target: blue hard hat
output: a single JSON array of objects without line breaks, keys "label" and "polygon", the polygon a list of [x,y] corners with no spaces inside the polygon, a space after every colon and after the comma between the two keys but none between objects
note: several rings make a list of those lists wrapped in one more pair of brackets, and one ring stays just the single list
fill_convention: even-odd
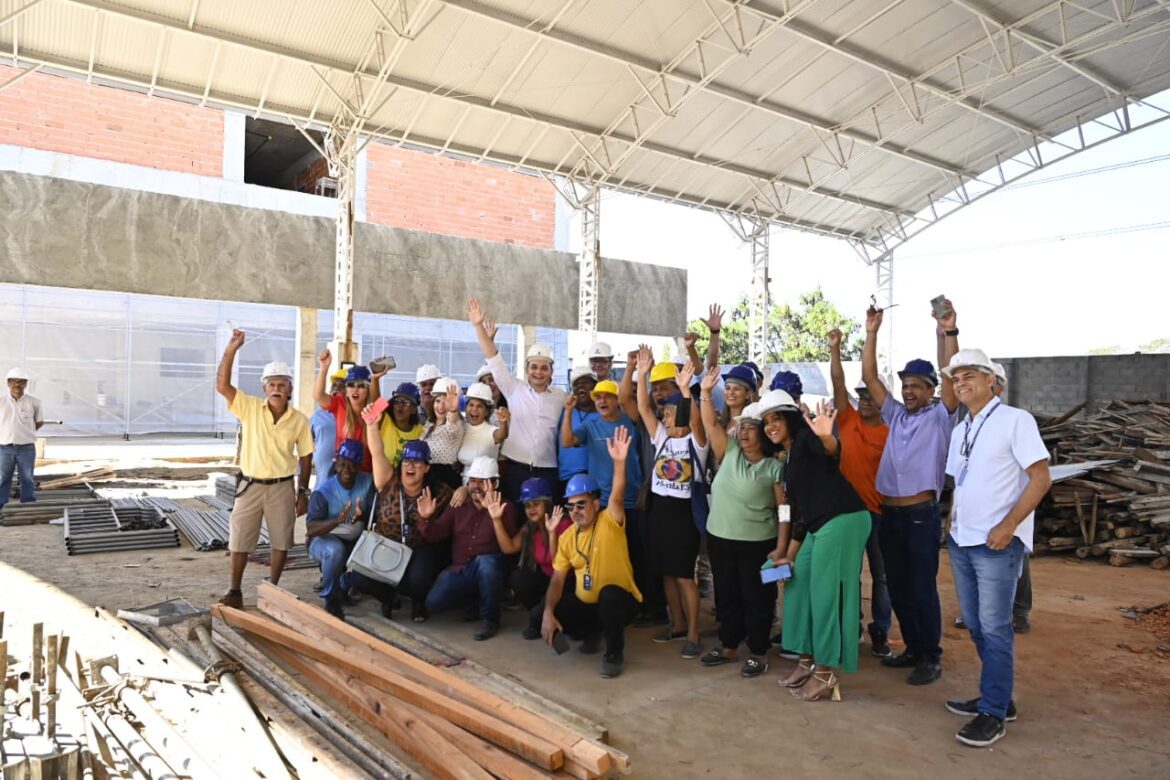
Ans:
[{"label": "blue hard hat", "polygon": [[429,463],[431,459],[431,453],[429,445],[426,441],[420,440],[410,440],[405,443],[402,454],[402,461],[411,460]]},{"label": "blue hard hat", "polygon": [[933,386],[938,386],[938,378],[933,365],[930,361],[922,359],[913,359],[907,363],[904,369],[898,373],[899,378],[904,380],[907,376],[917,376],[924,379]]},{"label": "blue hard hat", "polygon": [[392,395],[392,398],[402,397],[413,402],[416,406],[420,404],[420,390],[416,384],[409,382],[403,382],[397,386]]},{"label": "blue hard hat", "polygon": [[565,493],[565,498],[570,498],[581,495],[600,495],[601,488],[597,480],[593,477],[587,474],[577,474],[570,478],[566,486]]},{"label": "blue hard hat", "polygon": [[552,488],[548,480],[540,477],[533,477],[523,482],[520,490],[519,499],[521,503],[538,500],[552,500]]},{"label": "blue hard hat", "polygon": [[799,375],[791,371],[780,371],[772,378],[769,389],[772,390],[782,390],[788,393],[795,398],[801,396],[803,390],[802,381]]},{"label": "blue hard hat", "polygon": [[746,361],[740,364],[752,370],[756,377],[757,384],[762,381],[764,376],[762,372],[755,362],[751,361]]},{"label": "blue hard hat", "polygon": [[741,364],[733,367],[726,373],[722,375],[724,382],[737,382],[754,391],[757,387],[756,375],[752,368],[745,364]]},{"label": "blue hard hat", "polygon": [[356,365],[348,369],[345,379],[346,383],[355,382],[363,382],[370,383],[372,374],[369,369],[364,366]]},{"label": "blue hard hat", "polygon": [[364,446],[362,442],[356,439],[344,439],[337,449],[336,458],[340,460],[345,460],[360,464],[364,458]]},{"label": "blue hard hat", "polygon": [[677,406],[681,404],[684,398],[680,391],[676,390],[663,401],[663,406],[672,405]]}]

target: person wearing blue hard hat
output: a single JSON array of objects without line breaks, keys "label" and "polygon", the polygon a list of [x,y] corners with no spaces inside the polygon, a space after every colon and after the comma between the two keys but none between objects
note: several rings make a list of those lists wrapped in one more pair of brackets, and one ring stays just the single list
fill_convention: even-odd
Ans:
[{"label": "person wearing blue hard hat", "polygon": [[[326,390],[326,383],[329,369],[332,363],[332,356],[329,349],[325,349],[318,356],[319,367],[314,384],[314,398],[320,408],[327,410],[334,416],[336,426],[334,450],[340,447],[341,443],[349,438],[365,444],[366,427],[361,418],[361,412],[371,400],[371,371],[365,366],[352,366],[346,372],[343,394],[330,395]],[[367,472],[373,470],[367,448],[361,462],[361,470]]]},{"label": "person wearing blue hard hat", "polygon": [[750,360],[739,364],[751,370],[755,378],[755,390],[757,396],[763,384],[764,374],[755,362]]},{"label": "person wearing blue hard hat", "polygon": [[771,380],[769,387],[770,390],[782,390],[787,393],[799,404],[803,391],[803,385],[800,376],[794,372],[785,370],[776,373]]},{"label": "person wearing blue hard hat", "polygon": [[741,364],[732,367],[728,372],[722,375],[724,386],[724,406],[721,422],[730,436],[734,431],[734,420],[742,414],[744,408],[752,402],[756,392],[756,383],[755,374],[749,366]]},{"label": "person wearing blue hard hat", "polygon": [[[901,381],[900,403],[880,379],[877,364],[877,339],[884,312],[871,306],[866,318],[866,338],[863,354],[863,380],[890,431],[878,469],[875,487],[883,497],[879,538],[891,601],[906,647],[903,653],[882,660],[886,667],[911,669],[906,681],[913,685],[926,685],[941,677],[941,612],[937,583],[942,522],[938,501],[944,485],[946,457],[952,431],[958,420],[959,403],[951,378],[944,374],[941,384],[941,403],[933,402],[940,381],[931,362],[922,359],[910,360],[898,375]],[[951,301],[943,299],[933,314],[940,343],[940,360],[945,365],[958,350],[956,314]]]},{"label": "person wearing blue hard hat", "polygon": [[362,442],[353,438],[342,441],[335,455],[334,475],[324,480],[311,494],[306,519],[306,535],[309,556],[320,564],[324,586],[320,593],[330,614],[343,618],[341,579],[350,555],[369,518],[374,494],[372,474],[358,470],[366,453]]},{"label": "person wearing blue hard hat", "polygon": [[379,432],[383,451],[395,468],[401,462],[403,450],[407,442],[422,438],[424,430],[420,416],[421,394],[418,386],[411,382],[403,382],[398,385],[391,396],[388,409],[379,427]]},{"label": "person wearing blue hard hat", "polygon": [[[608,442],[608,450],[613,461],[614,482],[609,501],[603,508],[600,498],[601,486],[595,478],[587,474],[574,475],[566,485],[566,504],[573,524],[560,535],[553,565],[553,573],[541,612],[540,634],[548,644],[555,646],[560,632],[582,641],[581,653],[597,653],[604,641],[601,675],[607,678],[617,677],[624,668],[624,629],[635,619],[642,596],[635,583],[626,536],[627,520],[624,503],[625,463],[631,443],[628,431],[622,426]],[[570,572],[574,577],[572,587],[567,587]]]}]

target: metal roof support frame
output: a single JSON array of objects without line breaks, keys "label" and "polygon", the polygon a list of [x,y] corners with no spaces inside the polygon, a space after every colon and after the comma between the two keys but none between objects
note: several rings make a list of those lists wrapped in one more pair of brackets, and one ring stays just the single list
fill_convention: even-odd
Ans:
[{"label": "metal roof support frame", "polygon": [[[894,259],[891,252],[874,263],[876,282],[875,300],[878,308],[887,310],[894,305]],[[883,331],[886,340],[884,360],[884,374],[887,386],[891,388],[895,369],[892,365],[894,322],[883,317]]]},{"label": "metal roof support frame", "polygon": [[770,223],[767,219],[720,214],[738,238],[750,246],[752,275],[749,297],[748,327],[749,335],[748,358],[759,365],[767,360],[767,320],[770,297],[769,293]]},{"label": "metal roof support frame", "polygon": [[600,187],[594,185],[578,203],[582,221],[582,244],[578,260],[579,272],[579,303],[578,330],[585,334],[591,342],[596,338],[598,320],[598,296],[601,252],[600,247],[600,212],[601,208]]}]

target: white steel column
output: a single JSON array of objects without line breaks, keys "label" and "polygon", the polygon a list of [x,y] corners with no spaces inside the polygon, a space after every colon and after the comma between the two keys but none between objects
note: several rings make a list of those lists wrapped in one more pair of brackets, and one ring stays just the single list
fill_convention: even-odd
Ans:
[{"label": "white steel column", "polygon": [[579,256],[579,309],[578,330],[585,334],[591,343],[595,339],[598,327],[598,307],[599,269],[601,253],[600,246],[600,187],[594,185],[577,204],[582,220],[582,244]]},{"label": "white steel column", "polygon": [[[877,308],[888,310],[894,303],[893,297],[894,291],[894,275],[893,256],[892,252],[884,255],[873,264],[876,278],[876,289],[875,296]],[[892,311],[886,311],[882,325],[882,332],[885,336],[885,352],[884,369],[879,361],[879,372],[886,377],[887,387],[891,387],[895,369],[893,355],[894,335],[894,323],[891,317]]]},{"label": "white steel column", "polygon": [[356,362],[359,357],[356,343],[353,342],[353,292],[354,214],[357,177],[356,167],[358,140],[356,132],[345,132],[332,127],[324,139],[330,174],[337,182],[337,204],[335,256],[334,335],[333,348],[335,362]]},{"label": "white steel column", "polygon": [[769,271],[770,234],[768,221],[756,221],[751,224],[751,230],[747,237],[751,247],[751,258],[752,276],[749,303],[749,359],[759,365],[764,362],[767,354],[767,330]]}]

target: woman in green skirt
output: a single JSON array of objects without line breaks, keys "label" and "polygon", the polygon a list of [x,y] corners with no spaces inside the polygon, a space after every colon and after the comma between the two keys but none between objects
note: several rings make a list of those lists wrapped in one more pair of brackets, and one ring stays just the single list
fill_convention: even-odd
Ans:
[{"label": "woman in green skirt", "polygon": [[835,411],[827,405],[819,405],[815,417],[803,412],[786,392],[778,390],[767,393],[759,402],[766,437],[787,452],[784,480],[785,495],[792,514],[792,539],[786,551],[776,550],[771,556],[779,562],[791,562],[792,576],[784,588],[784,646],[801,654],[796,670],[779,684],[790,689],[794,698],[815,702],[830,693],[833,700],[840,700],[838,671],[856,672],[858,657],[856,627],[860,598],[859,571],[872,520],[865,505],[839,470],[839,443],[833,435]]}]

